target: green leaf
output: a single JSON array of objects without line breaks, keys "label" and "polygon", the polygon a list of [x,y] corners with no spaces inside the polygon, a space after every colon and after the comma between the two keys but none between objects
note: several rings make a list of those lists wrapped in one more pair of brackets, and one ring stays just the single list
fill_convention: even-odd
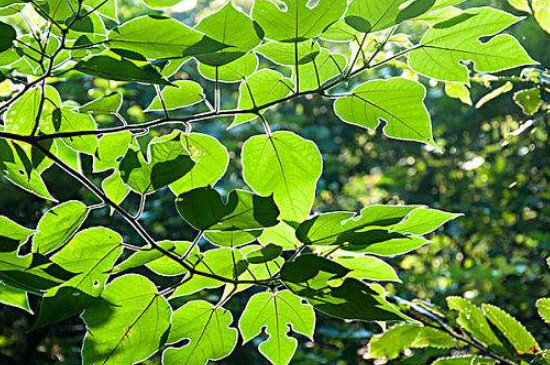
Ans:
[{"label": "green leaf", "polygon": [[297,295],[306,299],[317,309],[330,316],[348,320],[374,321],[397,320],[405,318],[397,309],[386,301],[382,288],[378,286],[370,286],[352,278],[344,278],[350,271],[343,266],[318,255],[306,254],[297,257],[295,261],[286,262],[281,271],[281,280]]},{"label": "green leaf", "polygon": [[180,0],[143,0],[144,3],[149,7],[153,9],[160,9],[173,6],[182,1]]},{"label": "green leaf", "polygon": [[550,34],[550,0],[533,0],[531,6],[533,10],[534,16],[537,21],[543,30]]},{"label": "green leaf", "polygon": [[370,235],[369,231],[376,229],[390,230],[395,225],[401,222],[413,211],[419,208],[418,206],[401,206],[379,205],[372,205],[362,209],[358,215],[352,212],[334,212],[318,215],[306,221],[299,225],[296,231],[296,235],[300,242],[311,245],[329,246],[334,245],[339,245],[348,242],[353,244],[363,245],[370,242],[364,239]]},{"label": "green leaf", "polygon": [[[183,80],[174,82],[173,86],[166,86],[161,92],[162,99],[164,100],[164,105],[167,110],[174,110],[188,107],[190,106],[204,101],[205,99],[204,90],[199,83],[189,80]],[[163,103],[157,94],[145,111],[164,111]]]},{"label": "green leaf", "polygon": [[0,252],[9,252],[17,250],[20,244],[24,243],[33,232],[33,230],[27,228],[19,224],[4,216],[0,216]]},{"label": "green leaf", "polygon": [[538,300],[536,304],[540,317],[548,324],[550,324],[550,298],[543,298]]},{"label": "green leaf", "polygon": [[[331,52],[324,48],[322,48],[318,56],[310,63],[299,66],[300,82],[300,91],[309,91],[316,90],[322,86],[326,82],[342,74],[342,71],[345,69],[347,61],[343,55],[337,54],[331,54]],[[293,79],[296,78],[295,73],[297,72],[293,68]]]},{"label": "green leaf", "polygon": [[79,228],[87,217],[89,212],[88,208],[81,201],[68,201],[54,207],[43,215],[39,222],[32,242],[33,252],[44,254],[51,252],[64,245]]},{"label": "green leaf", "polygon": [[283,248],[285,250],[294,250],[300,245],[300,241],[296,237],[294,228],[284,222],[280,222],[278,225],[264,229],[260,236],[258,238],[258,242],[265,246],[272,243]]},{"label": "green leaf", "polygon": [[[93,117],[89,114],[80,113],[73,111],[68,108],[64,108],[60,109],[57,109],[53,112],[52,117],[53,124],[56,131],[61,133],[79,131],[92,131],[96,129],[96,125]],[[82,136],[63,138],[62,141],[77,152],[81,152],[91,155],[95,155],[98,145],[98,141],[96,135],[86,135]]]},{"label": "green leaf", "polygon": [[424,235],[434,231],[448,222],[462,216],[462,214],[458,214],[446,212],[440,210],[421,207],[410,212],[404,221],[402,221],[397,224],[392,226],[391,230],[396,232],[409,234]]},{"label": "green leaf", "polygon": [[23,256],[19,256],[16,251],[8,253],[0,253],[0,278],[5,284],[32,292],[36,292],[46,290],[58,286],[74,277],[74,273],[69,272],[58,265],[49,261],[46,257],[36,254],[30,254]]},{"label": "green leaf", "polygon": [[334,258],[334,261],[351,271],[346,276],[362,280],[381,281],[386,281],[401,282],[396,272],[390,265],[378,258],[371,256],[340,256]]},{"label": "green leaf", "polygon": [[383,132],[386,136],[397,139],[415,141],[435,146],[429,113],[424,105],[424,100],[426,93],[424,86],[414,81],[402,78],[393,78],[386,80],[376,80],[366,82],[354,89],[350,96],[346,96],[337,100],[334,105],[335,112],[340,119],[347,123],[360,126],[372,131],[377,129],[382,120],[384,124]]},{"label": "green leaf", "polygon": [[525,114],[529,115],[533,115],[541,108],[542,104],[542,100],[541,93],[539,88],[533,88],[529,89],[525,89],[514,93],[513,99],[516,104],[520,107]]},{"label": "green leaf", "polygon": [[241,82],[254,73],[258,68],[259,63],[258,56],[254,53],[249,53],[236,60],[219,67],[215,67],[200,63],[199,64],[198,70],[202,77],[214,81],[218,79],[219,82],[230,83]]},{"label": "green leaf", "polygon": [[204,233],[204,238],[213,244],[218,246],[229,247],[238,247],[243,245],[248,244],[256,240],[261,233],[258,229],[253,231],[209,231]]},{"label": "green leaf", "polygon": [[260,43],[264,36],[262,30],[249,16],[235,8],[230,0],[223,8],[203,19],[195,28],[202,32],[207,36],[221,44],[227,45],[227,47],[211,54],[203,55],[198,55],[197,59],[203,63],[212,66],[221,66],[229,63],[243,56],[249,51],[253,49]]},{"label": "green leaf", "polygon": [[14,42],[17,37],[17,34],[14,28],[8,24],[1,22],[0,23],[0,52],[3,52],[9,49],[13,46]]},{"label": "green leaf", "polygon": [[147,279],[138,275],[127,275],[115,279],[106,287],[102,295],[103,302],[86,310],[82,316],[87,328],[87,332],[84,338],[82,353],[83,364],[103,364],[130,365],[145,360],[159,349],[163,335],[170,325],[171,311],[169,304],[163,297],[158,295],[155,285]]},{"label": "green leaf", "polygon": [[215,138],[205,134],[195,133],[181,134],[181,141],[195,164],[191,170],[183,177],[168,186],[176,196],[199,187],[214,186],[225,173],[229,163],[229,157],[227,149]]},{"label": "green leaf", "polygon": [[485,315],[489,320],[510,342],[519,355],[528,354],[535,354],[541,350],[539,345],[534,338],[525,328],[520,322],[498,307],[487,304],[483,304],[482,309]]},{"label": "green leaf", "polygon": [[[136,268],[140,267],[144,265],[157,274],[165,276],[175,276],[184,274],[188,271],[183,266],[175,262],[171,258],[167,257],[160,251],[153,249],[147,249],[135,253],[119,264],[111,272],[117,274]],[[195,264],[200,254],[198,247],[191,248],[191,243],[186,241],[161,241],[156,243],[164,249],[177,255],[181,256],[188,253],[187,263],[191,265]]]},{"label": "green leaf", "polygon": [[146,58],[151,59],[183,58],[189,56],[200,56],[219,51],[227,47],[227,46],[207,37],[200,32],[191,28],[172,18],[152,16],[147,15],[135,18],[111,30],[108,36],[108,46],[116,51],[120,50],[133,52]]},{"label": "green leaf", "polygon": [[289,331],[301,334],[312,340],[315,326],[315,314],[313,308],[291,292],[287,290],[274,293],[268,292],[259,293],[251,297],[246,306],[239,321],[239,329],[243,337],[244,344],[261,334],[264,328],[269,337],[259,345],[259,350],[272,364],[279,365],[289,364],[298,346],[298,341],[294,338],[289,336]]},{"label": "green leaf", "polygon": [[118,113],[122,105],[123,97],[121,93],[117,91],[113,92],[113,93],[103,96],[92,101],[82,106],[79,111],[81,113],[104,114],[114,114]]},{"label": "green leaf", "polygon": [[[158,258],[148,261],[145,266],[158,275],[169,276],[178,276],[186,273],[188,271],[183,266],[175,262],[172,259],[161,254]],[[194,265],[198,260],[200,253],[198,246],[192,246],[192,242],[182,241],[176,241],[172,243],[174,247],[171,251],[180,257],[187,253],[188,256],[186,260],[189,263]],[[138,253],[134,255],[140,254]]]},{"label": "green leaf", "polygon": [[96,152],[93,161],[93,172],[101,172],[116,168],[119,166],[119,159],[127,153],[130,145],[134,139],[132,133],[127,131],[106,134],[100,138]]},{"label": "green leaf", "polygon": [[[277,71],[267,69],[263,69],[254,73],[240,84],[239,91],[238,109],[247,110],[258,108],[260,113],[264,112],[272,106],[270,104],[288,96],[292,91],[294,86],[292,82]],[[240,125],[253,120],[257,118],[257,114],[247,113],[236,116],[230,128]]]},{"label": "green leaf", "polygon": [[275,40],[285,42],[298,42],[319,36],[327,27],[339,20],[346,10],[347,4],[346,0],[319,0],[314,7],[309,7],[309,0],[300,0],[294,1],[284,0],[280,1],[286,5],[284,9],[277,3],[267,0],[258,0],[254,2],[253,17],[259,24],[264,31],[266,37]]},{"label": "green leaf", "polygon": [[59,287],[48,290],[42,300],[38,317],[33,327],[34,329],[43,327],[78,314],[92,305],[96,305],[100,302],[97,298],[101,293],[109,276],[106,272],[110,270],[122,252],[122,237],[114,231],[104,228],[91,228],[82,231],[77,234],[58,252],[51,258],[52,262],[77,275],[64,283]]},{"label": "green leaf", "polygon": [[125,184],[120,175],[120,172],[116,171],[102,181],[102,189],[105,194],[110,199],[116,204],[122,203],[129,193],[130,191],[129,187]]},{"label": "green leaf", "polygon": [[407,20],[421,15],[430,10],[436,2],[436,0],[415,0],[411,1],[407,0],[387,1],[365,0],[353,0],[349,5],[345,18],[346,23],[357,30],[363,33],[370,33],[379,31],[401,23]]},{"label": "green leaf", "polygon": [[306,140],[291,132],[276,132],[269,136],[265,135],[255,136],[245,142],[242,152],[243,174],[244,180],[254,191],[263,196],[269,196],[273,194],[274,200],[281,213],[280,218],[286,220],[300,222],[308,216],[312,207],[315,195],[316,185],[322,171],[322,160],[321,155],[317,147],[313,142]]},{"label": "green leaf", "polygon": [[479,38],[494,35],[515,23],[520,19],[512,15],[489,7],[467,9],[456,17],[437,24],[425,33],[418,48],[410,52],[409,64],[412,69],[424,75],[441,80],[469,83],[468,67],[464,65],[462,61],[473,61],[475,70],[479,72],[495,72],[536,63],[526,52],[517,40],[511,35],[497,35],[482,43]]},{"label": "green leaf", "polygon": [[272,244],[268,244],[268,245],[259,249],[255,251],[250,252],[246,257],[247,261],[252,264],[260,264],[275,260],[277,258],[281,255],[283,251],[282,247]]},{"label": "green leaf", "polygon": [[468,355],[466,356],[448,357],[440,358],[434,361],[432,365],[492,365],[497,363],[497,361],[493,359],[489,358],[472,355]]},{"label": "green leaf", "polygon": [[50,133],[54,132],[50,122],[51,116],[54,110],[61,105],[61,100],[59,94],[56,89],[49,85],[47,85],[44,93],[44,97],[50,99],[54,103],[44,103],[41,113],[40,108],[42,96],[42,92],[40,88],[33,89],[27,92],[9,107],[5,115],[5,131],[23,135],[30,135],[33,130],[37,120],[39,121],[39,129],[44,133]]},{"label": "green leaf", "polygon": [[256,51],[270,60],[279,65],[292,66],[296,66],[296,46],[298,53],[298,65],[304,65],[310,63],[319,55],[321,48],[319,43],[310,40],[301,42],[296,45],[292,43],[274,42],[269,42],[257,47]]},{"label": "green leaf", "polygon": [[130,148],[125,156],[122,160],[119,167],[123,181],[135,191],[142,194],[149,194],[178,180],[184,176],[193,168],[194,164],[187,151],[181,143],[179,133],[176,132],[169,135],[155,138],[149,143],[148,150],[148,159],[147,161],[140,151],[134,148]]},{"label": "green leaf", "polygon": [[216,231],[253,230],[259,229],[276,225],[278,221],[279,210],[275,204],[272,197],[264,198],[244,190],[235,190],[230,193],[225,203],[220,195],[214,188],[206,187],[192,190],[179,196],[176,201],[176,207],[181,216],[185,220],[196,229],[201,231],[212,230]]},{"label": "green leaf", "polygon": [[230,326],[234,319],[228,310],[216,307],[208,302],[200,300],[201,301],[192,301],[175,311],[172,319],[171,328],[168,337],[167,343],[175,343],[185,339],[190,341],[182,347],[169,347],[163,354],[163,364],[168,365],[186,364],[193,365],[205,364],[210,361],[220,360],[231,354],[237,343],[238,331]]},{"label": "green leaf", "polygon": [[501,86],[492,90],[481,98],[476,104],[475,106],[478,110],[479,109],[484,105],[490,101],[499,97],[500,96],[509,92],[513,89],[513,83],[509,81],[508,81]]},{"label": "green leaf", "polygon": [[447,96],[458,99],[463,103],[467,105],[471,106],[473,105],[470,94],[470,91],[467,86],[463,83],[450,82],[446,82],[444,90]]},{"label": "green leaf", "polygon": [[[203,256],[202,260],[194,267],[197,270],[217,275],[230,280],[234,280],[240,276],[247,268],[247,263],[240,251],[227,248],[208,250]],[[198,275],[194,275],[190,280],[178,287],[172,296],[174,297],[185,296],[192,294],[204,289],[211,289],[223,286],[225,283],[214,278],[207,277]]]},{"label": "green leaf", "polygon": [[75,70],[94,76],[110,80],[137,82],[149,84],[170,85],[172,84],[163,77],[155,68],[148,64],[143,66],[139,66],[132,62],[124,58],[120,59],[105,55],[97,55],[87,59],[80,61],[74,66]]},{"label": "green leaf", "polygon": [[449,308],[458,311],[459,314],[456,322],[464,329],[472,335],[479,341],[488,347],[499,349],[499,353],[503,347],[501,342],[497,337],[491,328],[482,311],[468,300],[460,297],[447,297],[447,303]]},{"label": "green leaf", "polygon": [[24,310],[32,314],[34,314],[30,307],[28,299],[27,291],[14,287],[10,286],[0,282],[0,303],[13,307],[19,308]]},{"label": "green leaf", "polygon": [[456,340],[448,334],[442,331],[428,327],[424,327],[418,324],[412,323],[410,324],[406,323],[393,327],[381,334],[373,337],[369,343],[369,355],[373,358],[386,358],[390,360],[398,358],[405,350],[413,348],[424,348],[428,347],[439,348],[452,348],[458,345]]},{"label": "green leaf", "polygon": [[44,199],[55,201],[44,182],[40,174],[36,169],[28,170],[28,167],[30,163],[26,154],[18,154],[14,146],[15,144],[1,138],[0,143],[0,166],[6,179],[26,191]]}]

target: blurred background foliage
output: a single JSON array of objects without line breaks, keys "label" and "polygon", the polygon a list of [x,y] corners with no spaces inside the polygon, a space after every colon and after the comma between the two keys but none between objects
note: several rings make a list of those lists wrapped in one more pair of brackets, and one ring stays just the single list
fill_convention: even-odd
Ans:
[{"label": "blurred background foliage", "polygon": [[[550,193],[547,182],[550,178],[549,118],[535,118],[532,123],[511,100],[511,93],[504,94],[477,108],[445,95],[445,85],[421,79],[429,89],[427,102],[433,118],[435,138],[442,151],[435,151],[417,144],[389,140],[380,134],[370,135],[363,130],[340,122],[333,114],[331,101],[318,98],[297,101],[280,107],[266,115],[273,129],[293,130],[316,142],[323,154],[324,174],[320,184],[316,207],[319,211],[340,209],[355,210],[366,204],[397,202],[424,205],[465,214],[434,236],[432,244],[394,261],[403,283],[389,286],[391,291],[405,298],[419,298],[443,306],[445,297],[452,295],[464,295],[478,304],[486,302],[499,306],[518,318],[532,331],[543,346],[550,346],[550,329],[539,320],[534,307],[537,298],[550,295],[550,276],[543,260],[550,255]],[[2,307],[0,311],[0,364],[80,364],[79,345],[82,339],[83,327],[79,319],[68,320],[46,329],[30,332],[31,317],[17,309]],[[344,323],[319,314],[315,342],[304,342],[292,364],[374,364],[367,357],[366,344],[371,335],[381,331],[377,324]],[[176,213],[170,192],[164,189],[149,198],[144,222],[159,239],[190,239],[191,232]],[[238,169],[240,149],[246,138],[261,131],[261,126],[247,126],[226,131],[227,119],[196,124],[195,130],[214,135],[226,144],[232,155],[230,168],[221,186],[228,189],[243,184]],[[43,202],[8,183],[0,185],[0,212],[28,226],[33,226],[47,208]],[[550,68],[550,35],[542,30],[532,18],[528,18],[511,29],[542,68]],[[119,83],[101,80],[75,81],[55,85],[65,97],[84,103],[116,89]],[[138,86],[125,87],[124,115],[130,123],[140,123],[152,117],[142,111],[154,95],[154,90]],[[184,0],[172,10],[177,18],[191,25],[226,1]],[[93,201],[89,195],[58,170],[51,168],[45,177],[60,200],[75,198]],[[250,343],[220,363],[227,364],[262,364],[267,363]],[[128,241],[137,240],[119,221],[97,211],[88,224],[105,224],[125,234]],[[148,11],[139,1],[119,0],[120,19],[125,20]],[[473,82],[471,90],[472,105],[505,81],[496,80],[492,82]],[[519,14],[506,1],[467,1],[469,6],[489,5]],[[231,108],[235,104],[236,87],[228,86],[222,90],[224,107]],[[398,63],[375,75],[363,74],[363,80],[372,77],[386,77],[403,73]],[[237,296],[228,303],[236,316],[246,303],[246,296]],[[199,79],[191,61],[181,71],[180,78]],[[406,358],[392,364],[419,364],[418,359]],[[425,363],[438,351],[430,350],[423,353]],[[213,84],[204,82],[203,87],[212,96]],[[246,7],[251,1],[242,0],[235,2]],[[515,84],[516,91],[530,85]],[[137,198],[126,204],[137,206]],[[92,163],[84,158],[83,166]],[[160,129],[155,132],[161,134],[168,131]]]}]

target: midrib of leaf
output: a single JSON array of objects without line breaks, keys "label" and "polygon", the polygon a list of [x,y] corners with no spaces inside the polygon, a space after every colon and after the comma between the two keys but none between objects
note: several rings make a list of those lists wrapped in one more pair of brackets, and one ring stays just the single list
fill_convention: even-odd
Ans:
[{"label": "midrib of leaf", "polygon": [[[107,362],[113,355],[117,349],[128,335],[131,330],[138,322],[149,309],[158,296],[157,294],[154,294],[151,300],[144,310],[143,310],[133,322],[126,330],[117,343],[113,349],[112,349],[107,358],[104,359],[103,364],[104,365],[107,363]],[[133,297],[136,298],[138,297]]]},{"label": "midrib of leaf", "polygon": [[76,288],[80,289],[80,286],[82,283],[100,264],[118,248],[118,244],[117,246],[115,246],[98,261],[91,269],[84,273],[81,274],[85,274],[76,286]]},{"label": "midrib of leaf", "polygon": [[[189,364],[189,361],[195,351],[200,343],[213,316],[215,312],[216,308],[215,308],[207,310],[210,312],[209,317],[206,323],[203,328],[199,337],[195,342],[187,359],[185,363],[185,364]],[[202,316],[200,314],[199,318]]]},{"label": "midrib of leaf", "polygon": [[[342,234],[356,231],[362,229],[372,224],[370,223],[366,223],[340,232],[331,234],[325,237],[309,242],[309,244],[313,244],[317,242],[335,237],[336,237]],[[391,214],[389,213],[379,218],[379,220],[386,218]],[[409,212],[399,223],[403,222],[403,220],[407,218],[407,215],[411,213]],[[355,217],[351,217],[348,219],[345,220],[347,221],[351,220]],[[318,230],[322,228],[323,227],[319,227],[315,232]],[[342,244],[336,244],[336,246],[340,246]],[[386,229],[384,230],[391,231],[390,229]]]},{"label": "midrib of leaf", "polygon": [[288,198],[291,205],[291,209],[295,217],[297,215],[292,197],[286,176],[283,166],[282,161],[272,136],[268,134],[268,139],[272,146],[282,175],[286,191],[287,191]]},{"label": "midrib of leaf", "polygon": [[[366,99],[355,93],[354,92],[353,96],[356,97],[366,103],[383,112],[388,114],[392,117],[397,121],[399,121],[402,125],[406,127],[412,132],[419,136],[421,139],[425,138],[425,136],[424,136],[418,132],[417,131],[395,115],[389,111]],[[390,121],[386,121],[387,126],[389,123],[390,125]],[[381,118],[379,117],[378,116],[377,120]],[[367,114],[365,111],[365,115]]]}]

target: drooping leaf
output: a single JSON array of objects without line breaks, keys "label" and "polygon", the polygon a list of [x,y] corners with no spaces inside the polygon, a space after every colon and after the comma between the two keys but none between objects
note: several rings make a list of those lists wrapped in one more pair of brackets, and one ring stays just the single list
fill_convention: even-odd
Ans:
[{"label": "drooping leaf", "polygon": [[[239,90],[238,110],[247,110],[257,108],[261,108],[260,112],[265,112],[270,106],[269,104],[279,100],[289,95],[292,91],[294,86],[292,82],[277,71],[266,69],[261,69],[253,74],[241,83]],[[230,127],[234,127],[256,119],[258,115],[250,113],[245,113],[237,115]]]},{"label": "drooping leaf", "polygon": [[104,96],[91,101],[81,107],[79,111],[82,113],[105,114],[113,114],[118,113],[122,105],[123,97],[120,92],[114,92]]},{"label": "drooping leaf", "polygon": [[263,196],[273,195],[276,204],[280,211],[280,219],[300,222],[308,216],[312,207],[315,194],[316,184],[322,172],[322,160],[319,151],[314,143],[306,140],[297,135],[290,132],[276,132],[268,136],[254,136],[245,142],[242,153],[243,175],[245,182],[255,191]]},{"label": "drooping leaf", "polygon": [[379,80],[369,81],[355,88],[350,96],[340,98],[334,103],[335,112],[344,122],[360,126],[372,131],[376,130],[381,122],[384,122],[383,133],[389,137],[398,139],[416,141],[427,144],[435,145],[433,137],[430,116],[424,104],[426,93],[425,87],[416,82],[402,78],[392,78],[387,80]]},{"label": "drooping leaf", "polygon": [[206,240],[215,245],[225,247],[237,247],[248,244],[256,240],[260,235],[262,233],[261,230],[253,230],[251,231],[209,231],[205,232],[204,237]]},{"label": "drooping leaf", "polygon": [[150,84],[171,85],[154,67],[148,64],[143,66],[139,66],[129,60],[122,58],[116,58],[105,55],[96,55],[78,62],[74,67],[77,70],[86,74],[110,80],[138,82]]},{"label": "drooping leaf", "polygon": [[350,272],[344,266],[317,255],[305,254],[297,257],[295,261],[286,262],[281,271],[281,279],[298,296],[305,298],[317,309],[331,316],[348,320],[380,321],[389,320],[397,320],[407,318],[393,306],[386,301],[382,288],[378,286],[370,286],[352,278],[343,278]]},{"label": "drooping leaf", "polygon": [[469,82],[468,68],[461,61],[473,61],[475,70],[481,72],[495,72],[535,63],[515,38],[509,35],[496,35],[488,41],[482,43],[479,38],[499,33],[519,20],[519,18],[507,13],[488,7],[467,9],[456,17],[437,24],[425,33],[418,48],[410,52],[409,63],[410,67],[420,73],[433,78],[446,81]]},{"label": "drooping leaf", "polygon": [[470,90],[468,88],[464,83],[450,82],[446,82],[444,90],[447,96],[458,99],[463,103],[467,105],[471,106],[473,105],[470,94]]},{"label": "drooping leaf", "polygon": [[163,111],[165,106],[167,110],[174,110],[187,107],[201,102],[205,100],[205,97],[203,89],[198,83],[190,80],[183,80],[174,82],[173,86],[166,86],[161,92],[161,96],[164,101],[164,106],[159,96],[156,96],[146,110],[147,111]]},{"label": "drooping leaf", "polygon": [[28,238],[34,231],[19,224],[4,216],[0,216],[0,252],[9,252],[17,250],[21,243],[25,242]]},{"label": "drooping leaf", "polygon": [[99,304],[85,310],[82,316],[87,328],[87,332],[84,338],[82,353],[83,364],[104,364],[129,365],[145,360],[159,349],[162,337],[170,325],[171,311],[169,304],[163,297],[158,295],[157,289],[154,284],[144,277],[137,275],[125,275],[114,280],[106,287],[102,294],[103,301]]},{"label": "drooping leaf", "polygon": [[46,212],[39,222],[36,230],[37,232],[33,238],[33,252],[44,254],[51,252],[64,245],[80,227],[88,215],[89,211],[85,204],[79,201],[69,201],[58,205]]},{"label": "drooping leaf", "polygon": [[265,329],[269,338],[259,345],[259,351],[275,365],[285,365],[289,364],[298,346],[298,340],[288,335],[290,328],[294,333],[299,333],[313,340],[313,336],[315,324],[315,314],[313,308],[287,289],[276,293],[266,292],[257,294],[250,298],[239,320],[239,328],[245,343],[256,337]]},{"label": "drooping leaf", "polygon": [[212,66],[223,66],[241,57],[258,45],[263,38],[263,31],[257,24],[244,13],[236,9],[230,0],[226,5],[216,12],[203,19],[195,28],[202,32],[207,36],[221,44],[228,46],[212,54],[198,55],[197,59],[203,63]]},{"label": "drooping leaf", "polygon": [[269,0],[258,0],[254,2],[253,17],[258,23],[264,31],[267,38],[283,42],[298,42],[319,36],[326,28],[337,21],[344,14],[347,5],[345,0],[320,0],[314,6],[310,7],[308,0],[297,0],[295,1],[283,0],[285,7],[284,9],[278,4]]},{"label": "drooping leaf", "polygon": [[28,296],[26,291],[0,282],[0,303],[13,307],[19,308],[24,310],[32,314],[33,312],[29,305]]},{"label": "drooping leaf", "polygon": [[534,338],[525,328],[520,322],[498,307],[487,304],[483,304],[482,309],[485,315],[489,320],[510,342],[517,352],[519,354],[535,354],[541,350],[539,345]]},{"label": "drooping leaf", "polygon": [[230,193],[225,203],[220,195],[214,188],[206,187],[192,190],[179,196],[176,201],[176,206],[181,216],[197,230],[205,231],[209,230],[220,231],[230,231],[255,230],[276,225],[278,221],[279,210],[275,204],[272,197],[265,198],[254,194],[244,190],[235,190]]},{"label": "drooping leaf", "polygon": [[390,360],[397,358],[407,349],[432,347],[437,348],[452,348],[458,345],[457,341],[447,333],[430,327],[424,327],[418,324],[413,323],[409,323],[398,325],[393,327],[381,334],[373,337],[369,343],[369,355],[374,358],[386,358]]},{"label": "drooping leaf", "polygon": [[182,134],[181,139],[182,143],[189,153],[191,158],[195,164],[191,170],[183,177],[173,183],[169,186],[172,191],[176,196],[199,187],[214,186],[219,179],[225,174],[229,163],[229,157],[227,149],[215,138],[206,134],[194,133]]},{"label": "drooping leaf", "polygon": [[207,362],[220,360],[231,354],[237,343],[238,331],[230,326],[234,319],[228,310],[216,307],[208,302],[200,300],[201,301],[191,301],[174,312],[167,343],[175,343],[185,339],[190,341],[182,347],[169,347],[163,354],[163,364],[170,365],[186,364],[193,365],[206,364]]}]

